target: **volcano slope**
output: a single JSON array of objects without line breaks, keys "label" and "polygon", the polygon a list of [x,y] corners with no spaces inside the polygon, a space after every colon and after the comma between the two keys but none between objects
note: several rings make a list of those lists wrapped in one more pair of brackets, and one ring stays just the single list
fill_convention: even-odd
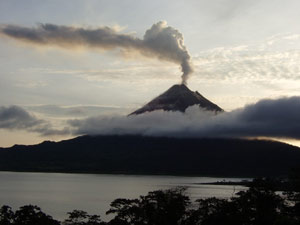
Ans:
[{"label": "volcano slope", "polygon": [[184,112],[189,107],[195,105],[199,105],[200,108],[210,111],[223,112],[224,110],[204,97],[197,91],[193,92],[186,85],[182,84],[180,85],[174,85],[162,94],[155,98],[151,101],[142,107],[131,113],[130,115],[135,115],[140,114],[157,110],[172,111],[179,111]]},{"label": "volcano slope", "polygon": [[274,141],[258,140],[223,139],[205,139],[129,136],[124,135],[122,136],[81,136],[73,139],[57,142],[51,142],[47,141],[37,145],[26,146],[24,145],[16,145],[11,148],[0,148],[0,170],[7,171],[63,172],[90,173],[146,174],[185,175],[210,176],[236,176],[243,177],[266,176],[282,176],[287,175],[290,169],[294,167],[299,167],[300,163],[300,149],[290,145]]}]

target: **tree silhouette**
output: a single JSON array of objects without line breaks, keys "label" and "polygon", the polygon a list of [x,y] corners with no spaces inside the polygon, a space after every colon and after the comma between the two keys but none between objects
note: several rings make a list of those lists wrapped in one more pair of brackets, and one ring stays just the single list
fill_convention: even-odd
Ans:
[{"label": "tree silhouette", "polygon": [[250,187],[249,190],[237,193],[238,197],[233,198],[233,202],[235,203],[240,216],[243,218],[243,224],[263,225],[264,224],[274,224],[278,219],[284,207],[284,200],[280,196],[276,194],[274,190],[267,187],[261,185],[257,186],[253,182],[253,186]]},{"label": "tree silhouette", "polygon": [[237,210],[236,205],[232,202],[225,199],[218,199],[213,197],[213,198],[204,199],[200,199],[196,201],[198,205],[196,209],[191,209],[188,213],[188,215],[185,220],[183,224],[186,225],[214,225],[218,224],[227,225],[241,225],[241,220],[238,214],[237,215]]},{"label": "tree silhouette", "polygon": [[286,210],[286,212],[288,215],[288,216],[292,218],[300,224],[300,167],[298,168],[294,168],[292,169],[290,174],[289,175],[289,189],[285,194],[290,202]]},{"label": "tree silhouette", "polygon": [[161,190],[150,192],[146,196],[142,196],[138,199],[128,200],[130,199],[117,199],[111,203],[111,209],[106,214],[117,214],[111,222],[111,224],[142,225],[146,224],[165,225],[170,225],[179,224],[180,221],[184,216],[186,212],[186,209],[190,202],[189,197],[184,194],[186,188],[176,188],[178,189],[165,190]]},{"label": "tree silhouette", "polygon": [[69,215],[68,219],[67,219],[62,223],[65,225],[99,225],[106,224],[101,221],[100,216],[96,215],[90,215],[86,212],[81,210],[74,210],[71,212],[66,213]]},{"label": "tree silhouette", "polygon": [[5,205],[0,208],[0,225],[9,225],[13,224],[14,220],[14,213],[11,208],[11,207]]},{"label": "tree silhouette", "polygon": [[41,211],[41,209],[37,206],[29,205],[25,205],[27,206],[20,207],[20,209],[15,212],[14,217],[14,225],[59,225],[60,223],[52,218],[51,216],[47,215]]}]

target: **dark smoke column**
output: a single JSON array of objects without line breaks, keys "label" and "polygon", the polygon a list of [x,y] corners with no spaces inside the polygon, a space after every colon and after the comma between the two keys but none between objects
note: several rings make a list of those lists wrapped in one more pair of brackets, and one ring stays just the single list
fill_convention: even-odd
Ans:
[{"label": "dark smoke column", "polygon": [[161,21],[152,26],[149,30],[147,30],[144,36],[143,43],[148,47],[150,52],[151,52],[159,58],[169,61],[172,61],[178,64],[180,64],[182,72],[183,72],[182,77],[182,84],[187,84],[187,80],[189,76],[193,71],[192,65],[190,61],[190,56],[184,44],[184,40],[183,36],[179,31],[174,28],[167,25],[167,22]]},{"label": "dark smoke column", "polygon": [[190,60],[190,56],[184,44],[183,35],[176,29],[167,25],[166,21],[160,21],[146,31],[143,40],[129,34],[122,34],[110,27],[101,27],[97,29],[89,29],[77,27],[56,25],[52,24],[39,24],[39,26],[35,28],[31,28],[12,25],[4,25],[0,26],[0,36],[5,36],[17,40],[21,42],[39,46],[55,46],[71,50],[77,47],[86,48],[99,48],[107,51],[118,48],[126,50],[126,52],[135,51],[147,57],[154,57],[163,60],[173,62],[181,66],[182,73],[182,84],[187,84],[187,80],[189,76],[193,71]]}]

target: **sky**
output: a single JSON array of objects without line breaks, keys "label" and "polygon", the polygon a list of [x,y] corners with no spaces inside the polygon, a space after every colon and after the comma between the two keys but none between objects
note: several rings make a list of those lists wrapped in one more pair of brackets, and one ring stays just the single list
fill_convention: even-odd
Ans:
[{"label": "sky", "polygon": [[[212,136],[219,136],[220,130],[216,131],[215,126],[222,124],[222,133],[234,130],[232,136],[263,137],[281,139],[299,139],[293,132],[297,132],[299,127],[290,128],[299,118],[288,110],[300,110],[298,98],[292,97],[300,95],[300,36],[299,15],[300,2],[296,0],[213,0],[209,1],[201,0],[174,1],[166,0],[113,0],[109,1],[95,0],[28,0],[24,1],[10,0],[0,0],[0,146],[10,146],[14,144],[34,144],[46,140],[59,140],[90,133],[110,133],[116,130],[120,131],[143,133],[154,121],[164,125],[151,128],[151,134],[177,135],[182,133],[182,129],[191,129],[191,135],[199,135],[209,131]],[[200,124],[192,129],[189,125],[196,118],[207,116],[207,112],[189,114],[189,119],[181,118],[181,114],[177,115],[159,112],[141,119],[146,127],[136,128],[136,121],[126,121],[123,117],[146,103],[166,90],[174,84],[180,83],[187,64],[192,66],[188,68],[186,83],[191,90],[200,92],[204,96],[224,109],[229,114],[216,118],[210,115],[209,124]],[[275,123],[287,116],[283,121],[290,126],[274,131],[274,127],[284,125]],[[90,34],[104,32],[106,39],[102,42]],[[181,122],[171,127],[169,119],[157,118],[172,118]],[[157,27],[163,31],[152,39]],[[253,123],[248,121],[259,121],[259,126]],[[283,103],[286,110],[282,112],[281,107]],[[300,143],[295,140],[288,140],[292,143]],[[263,116],[265,112],[269,113],[267,117]]]}]

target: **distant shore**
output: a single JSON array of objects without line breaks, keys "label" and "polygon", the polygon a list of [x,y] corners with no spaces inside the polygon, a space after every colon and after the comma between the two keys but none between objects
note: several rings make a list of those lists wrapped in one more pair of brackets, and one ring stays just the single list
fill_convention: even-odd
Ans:
[{"label": "distant shore", "polygon": [[[275,191],[281,191],[279,192],[286,191],[292,191],[294,190],[292,186],[285,180],[280,179],[274,180],[275,179],[270,179],[269,181],[267,180],[269,187]],[[222,181],[212,182],[198,183],[196,184],[203,185],[221,185],[238,186],[251,187],[252,183],[253,185],[253,180],[256,180],[254,179],[252,180],[233,181]]]},{"label": "distant shore", "polygon": [[[111,175],[117,175],[148,176],[161,176],[182,177],[203,177],[218,178],[222,178],[226,179],[227,178],[232,178],[241,179],[246,182],[248,179],[250,180],[254,179],[250,177],[232,176],[215,175],[203,174],[186,174],[166,173],[144,173],[124,172],[125,171],[119,172],[109,172],[89,171],[72,171],[68,170],[64,171],[60,170],[0,170],[0,172],[9,172],[30,173],[45,173],[66,174],[97,174],[106,175],[104,174]],[[203,183],[195,183],[198,184],[204,184],[210,185],[208,184],[215,185],[230,185],[231,182],[233,186],[234,184],[240,182],[223,181],[219,181],[221,182]],[[224,184],[227,183],[229,184]]]}]

